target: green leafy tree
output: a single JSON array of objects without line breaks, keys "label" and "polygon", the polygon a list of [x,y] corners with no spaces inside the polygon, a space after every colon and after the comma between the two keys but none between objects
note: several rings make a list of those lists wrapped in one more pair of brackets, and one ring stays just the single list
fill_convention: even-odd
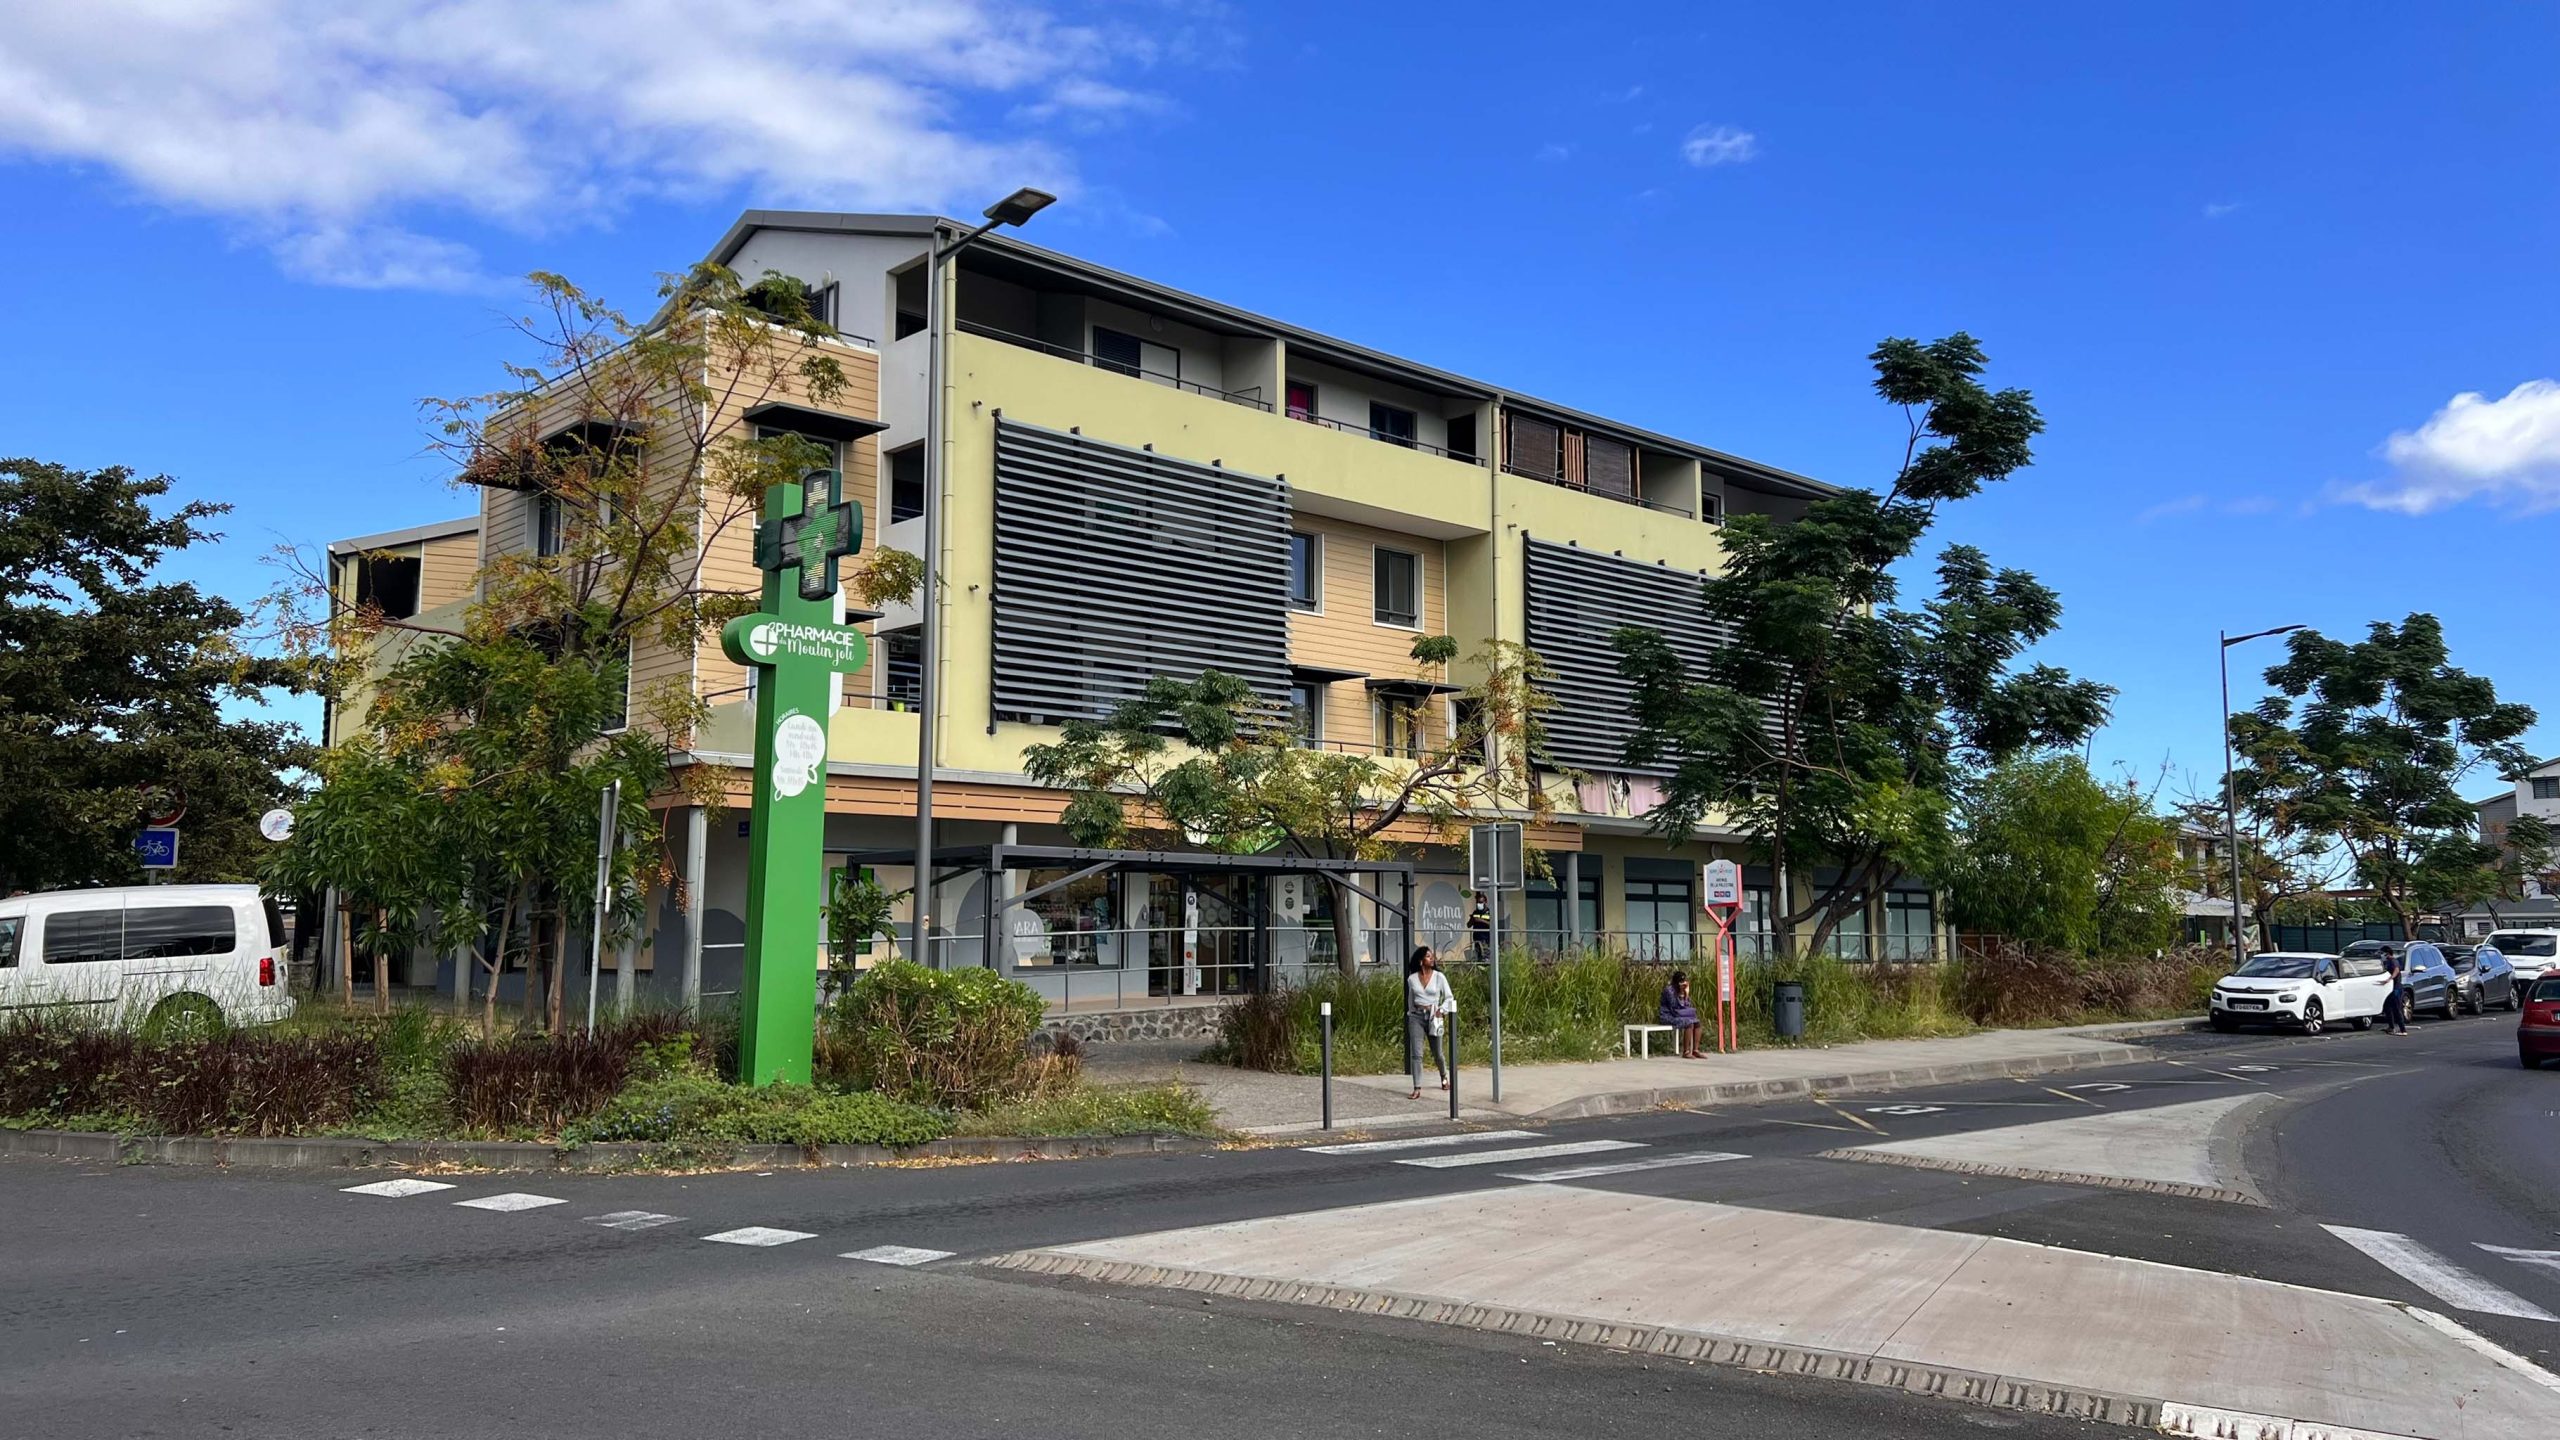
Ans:
[{"label": "green leafy tree", "polygon": [[2240,804],[2278,833],[2342,846],[2358,880],[2410,934],[2429,905],[2460,897],[2498,857],[2475,836],[2475,813],[2458,791],[2468,778],[2484,772],[2515,780],[2533,763],[2518,741],[2537,718],[2531,706],[2498,700],[2492,681],[2451,665],[2441,623],[2432,615],[2417,612],[2398,625],[2374,621],[2364,639],[2350,644],[2307,629],[2288,638],[2288,657],[2264,672],[2275,692],[2253,711],[2230,717],[2238,768],[2226,780]]},{"label": "green leafy tree", "polygon": [[2151,798],[2129,779],[2109,785],[2093,776],[2079,756],[2064,754],[2012,758],[1970,781],[1959,791],[1959,844],[1946,876],[1957,925],[2089,955],[2136,954],[2173,943],[2179,930],[2179,867],[2174,823],[2154,812]]},{"label": "green leafy tree", "polygon": [[[1400,758],[1309,747],[1302,738],[1303,717],[1277,718],[1244,680],[1212,670],[1188,681],[1161,676],[1106,718],[1069,720],[1056,742],[1026,748],[1026,772],[1038,782],[1072,791],[1061,822],[1078,845],[1117,848],[1135,836],[1231,853],[1277,853],[1316,859],[1379,859],[1415,842],[1455,843],[1470,822],[1496,810],[1543,821],[1555,808],[1539,773],[1549,699],[1538,686],[1549,673],[1533,652],[1499,641],[1475,657],[1480,680],[1464,689],[1452,731]],[[1358,967],[1356,895],[1336,884],[1331,905],[1338,964],[1346,974]],[[1413,646],[1417,663],[1436,670],[1456,657],[1448,637],[1424,637]]]},{"label": "green leafy tree", "polygon": [[1703,585],[1702,607],[1732,638],[1694,673],[1657,631],[1634,626],[1616,636],[1638,726],[1625,755],[1630,766],[1671,771],[1652,828],[1678,842],[1712,819],[1740,829],[1760,856],[1799,883],[1828,866],[1836,878],[1780,900],[1779,943],[1791,955],[1798,926],[1811,922],[1815,950],[1896,871],[1933,875],[1948,862],[1953,791],[1967,770],[2039,748],[2070,748],[2104,721],[2112,690],[2048,666],[2016,663],[2060,623],[2060,599],[2025,571],[1995,568],[1980,549],[1951,545],[1938,558],[1936,594],[1916,610],[1897,608],[1895,568],[1912,555],[1942,507],[2026,467],[2042,421],[2026,391],[1983,386],[1984,354],[1969,335],[1928,343],[1890,339],[1872,353],[1878,395],[1904,412],[1908,434],[1900,468],[1884,494],[1857,489],[1811,502],[1792,524],[1763,515],[1737,515],[1724,528],[1725,567]]},{"label": "green leafy tree", "polygon": [[86,471],[32,459],[0,459],[0,776],[0,894],[67,885],[134,882],[142,877],[134,847],[147,786],[176,787],[187,805],[175,880],[239,880],[254,873],[259,859],[256,820],[285,790],[280,774],[304,753],[292,727],[227,714],[295,682],[289,668],[247,652],[239,638],[245,617],[233,605],[190,584],[156,576],[171,554],[220,537],[203,526],[229,507],[199,502],[159,509],[172,481],[118,467]]}]

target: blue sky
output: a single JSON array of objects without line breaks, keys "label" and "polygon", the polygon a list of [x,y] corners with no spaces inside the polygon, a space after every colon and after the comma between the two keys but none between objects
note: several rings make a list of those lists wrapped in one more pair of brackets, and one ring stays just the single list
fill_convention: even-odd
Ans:
[{"label": "blue sky", "polygon": [[513,275],[549,267],[644,310],[652,274],[695,260],[746,205],[974,210],[1026,179],[1063,193],[1032,236],[1061,249],[1432,362],[1846,484],[1888,480],[1897,421],[1867,394],[1865,355],[1879,337],[1971,330],[2049,419],[2036,468],[1949,514],[1936,539],[1971,541],[2059,587],[2068,617],[2042,656],[2123,689],[2097,759],[2209,780],[2218,763],[2213,632],[2303,621],[2340,634],[2420,608],[2444,617],[2460,660],[2548,714],[2535,746],[2560,752],[2560,668],[2549,661],[2550,565],[2560,512],[2560,187],[2537,145],[2560,125],[2560,13],[2540,7],[1585,6],[1234,6],[1153,0],[1098,7],[787,0],[705,23],[676,0],[391,0],[359,31],[317,0],[247,0],[202,12],[109,0],[0,15],[0,259],[17,276],[0,376],[0,452],[174,474],[184,494],[234,503],[226,541],[180,568],[238,597],[273,583],[263,550],[435,519],[470,508],[423,457],[416,399],[495,387]]}]

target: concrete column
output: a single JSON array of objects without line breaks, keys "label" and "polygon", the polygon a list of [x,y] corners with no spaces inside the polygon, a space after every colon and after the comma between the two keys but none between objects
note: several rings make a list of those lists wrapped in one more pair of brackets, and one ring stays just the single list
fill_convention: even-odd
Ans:
[{"label": "concrete column", "polygon": [[684,879],[684,929],[680,997],[681,1008],[688,1016],[699,1012],[701,993],[701,966],[706,913],[708,820],[706,810],[698,805],[690,808],[687,815]]},{"label": "concrete column", "polygon": [[627,1014],[632,1007],[638,942],[636,931],[622,938],[616,950],[614,977],[614,1009],[617,1014]]},{"label": "concrete column", "polygon": [[[470,926],[448,927],[445,917],[439,916],[439,934],[452,927],[463,932],[456,935],[454,943],[447,947],[453,964],[453,973],[450,985],[451,997],[457,1011],[468,1010],[473,963],[473,947],[466,938]],[[466,899],[465,906],[475,904],[474,900]]]}]

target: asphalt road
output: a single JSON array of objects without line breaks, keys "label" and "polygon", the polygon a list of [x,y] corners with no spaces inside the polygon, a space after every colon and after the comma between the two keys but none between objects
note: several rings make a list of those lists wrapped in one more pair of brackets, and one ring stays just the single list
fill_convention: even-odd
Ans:
[{"label": "asphalt road", "polygon": [[[378,1174],[255,1174],[15,1160],[0,1165],[0,1436],[397,1435],[848,1434],[1102,1436],[1646,1433],[1921,1436],[2088,1428],[1847,1386],[1636,1359],[1430,1326],[1035,1281],[968,1262],[1030,1246],[1514,1183],[1479,1167],[1420,1168],[1387,1153],[1343,1156],[1280,1148],[1070,1162],[697,1176],[440,1176],[452,1188],[398,1198],[344,1193]],[[1540,1142],[1618,1141],[1617,1156],[1725,1150],[1748,1161],[1641,1171],[1579,1184],[1998,1235],[2446,1306],[2433,1255],[2536,1310],[2560,1315],[2560,1269],[2478,1248],[2560,1249],[2560,1075],[2517,1068],[2508,1021],[2495,1017],[2423,1024],[2413,1037],[2177,1037],[2142,1064],[2049,1077],[1701,1113],[1665,1112],[1552,1126]],[[1832,1148],[2240,1093],[2278,1094],[2245,1150],[2271,1208],[1819,1159]],[[2460,1312],[2462,1322],[2549,1364],[2560,1321]],[[2323,1226],[2405,1235],[2420,1259],[2386,1264]],[[880,1245],[953,1253],[911,1268],[843,1257]],[[804,1236],[767,1247],[707,1241],[747,1226]],[[511,1211],[458,1204],[519,1192],[552,1202]],[[1646,1236],[1591,1236],[1593,1246],[1640,1246]]]}]

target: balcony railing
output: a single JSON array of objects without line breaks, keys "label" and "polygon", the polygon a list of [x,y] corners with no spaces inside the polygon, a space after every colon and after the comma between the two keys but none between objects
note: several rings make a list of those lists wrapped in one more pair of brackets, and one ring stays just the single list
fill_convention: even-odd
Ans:
[{"label": "balcony railing", "polygon": [[1369,424],[1326,417],[1302,410],[1292,409],[1286,412],[1287,418],[1347,433],[1364,436],[1377,441],[1470,464],[1481,464],[1479,457],[1472,453],[1426,443],[1414,438],[1394,434]]},{"label": "balcony railing", "polygon": [[1046,341],[975,322],[961,321],[957,327],[961,332],[1036,351],[1146,381],[1270,413],[1275,406],[1263,396],[1260,386],[1232,391],[1182,379],[1179,375],[1150,370],[1129,362],[1105,358],[1075,346]]},{"label": "balcony railing", "polygon": [[1536,480],[1549,484],[1684,518],[1695,518],[1695,512],[1686,507],[1645,498],[1639,493],[1624,493],[1591,487],[1560,474],[1524,466],[1515,462],[1506,462],[1503,468],[1506,473]]}]

